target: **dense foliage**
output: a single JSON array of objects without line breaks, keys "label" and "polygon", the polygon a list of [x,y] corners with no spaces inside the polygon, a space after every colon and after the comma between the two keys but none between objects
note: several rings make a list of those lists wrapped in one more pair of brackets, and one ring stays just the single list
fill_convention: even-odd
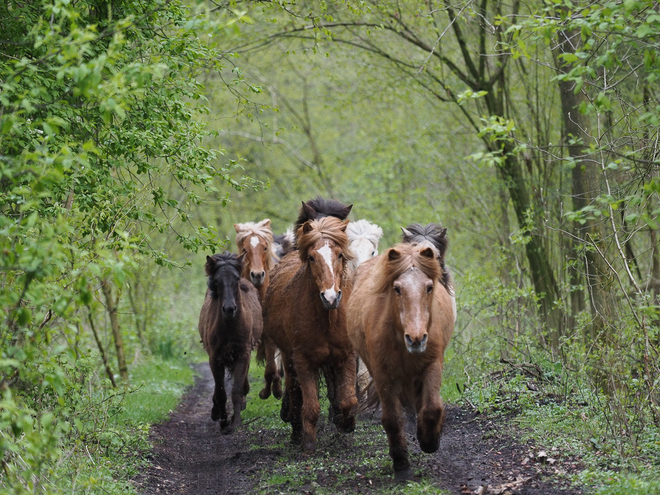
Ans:
[{"label": "dense foliage", "polygon": [[482,410],[516,409],[543,441],[568,444],[590,467],[580,482],[622,478],[622,486],[642,486],[659,471],[660,405],[659,327],[660,254],[657,235],[660,185],[658,162],[660,11],[652,0],[593,2],[548,0],[269,2],[199,2],[194,6],[171,0],[43,0],[0,4],[0,308],[0,453],[5,467],[0,487],[18,491],[52,490],[67,477],[54,467],[91,449],[126,453],[128,439],[107,432],[115,427],[102,418],[80,414],[83,409],[117,410],[125,385],[144,354],[165,361],[195,348],[195,315],[203,289],[202,269],[184,273],[185,255],[215,251],[233,234],[233,223],[271,218],[277,231],[287,229],[301,201],[321,193],[354,204],[354,219],[366,218],[384,227],[384,246],[397,242],[402,224],[437,221],[449,228],[449,259],[457,290],[459,324],[447,357],[447,380],[463,392],[461,400]]},{"label": "dense foliage", "polygon": [[[96,376],[96,359],[100,353],[107,377],[116,383],[103,314],[108,316],[121,380],[128,380],[128,352],[153,351],[164,355],[192,339],[188,320],[183,334],[178,315],[167,314],[171,300],[159,301],[158,285],[167,274],[154,272],[159,267],[175,266],[173,242],[190,251],[215,251],[220,243],[213,227],[190,222],[189,211],[206,198],[226,200],[227,191],[257,184],[243,176],[234,177],[235,164],[222,159],[222,150],[203,145],[210,133],[201,117],[209,111],[204,104],[204,88],[196,79],[202,71],[221,69],[221,58],[211,43],[203,42],[199,35],[223,37],[236,17],[211,20],[202,12],[194,12],[180,2],[156,0],[146,2],[45,0],[37,2],[4,2],[0,8],[0,275],[1,282],[0,369],[0,454],[4,470],[0,486],[15,492],[50,491],[61,481],[53,471],[65,449],[82,456],[94,435],[108,435],[108,428],[85,409],[113,408]],[[129,298],[120,295],[128,291],[137,326],[125,342],[118,314]],[[165,340],[158,334],[164,321],[168,327]],[[169,351],[161,346],[169,340]]]}]

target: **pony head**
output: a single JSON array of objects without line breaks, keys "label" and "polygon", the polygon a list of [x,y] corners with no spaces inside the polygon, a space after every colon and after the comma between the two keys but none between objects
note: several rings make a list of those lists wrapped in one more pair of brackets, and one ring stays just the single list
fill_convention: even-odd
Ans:
[{"label": "pony head", "polygon": [[351,268],[355,270],[360,264],[378,254],[378,247],[379,241],[383,234],[382,229],[377,225],[363,219],[358,221],[349,223],[346,232],[349,239],[351,249],[356,258],[350,262]]},{"label": "pony head", "polygon": [[223,315],[228,319],[233,319],[236,315],[238,311],[238,302],[240,286],[240,276],[243,266],[243,257],[227,252],[206,257],[205,269],[207,276],[207,285],[212,299],[220,299]]},{"label": "pony head", "polygon": [[324,217],[318,220],[309,220],[302,225],[296,234],[301,261],[310,271],[314,282],[318,289],[323,306],[328,310],[337,309],[342,297],[342,286],[346,276],[347,264],[353,258],[346,233],[347,221],[343,221],[333,217]]},{"label": "pony head", "polygon": [[273,266],[273,261],[271,253],[273,241],[273,234],[270,226],[271,222],[270,219],[265,219],[257,223],[252,222],[233,224],[237,234],[236,239],[238,250],[244,257],[244,276],[250,279],[255,287],[261,286],[265,279],[267,273]]},{"label": "pony head", "polygon": [[414,354],[423,353],[426,349],[428,341],[428,330],[432,322],[431,317],[436,285],[441,272],[433,250],[427,246],[407,244],[400,244],[384,252],[384,267],[376,284],[377,292],[388,294],[392,303],[402,343],[406,346],[407,351]]}]

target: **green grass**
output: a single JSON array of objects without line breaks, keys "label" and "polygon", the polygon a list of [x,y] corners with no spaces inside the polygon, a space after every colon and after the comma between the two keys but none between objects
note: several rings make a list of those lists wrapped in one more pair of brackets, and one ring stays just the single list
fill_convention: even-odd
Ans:
[{"label": "green grass", "polygon": [[87,398],[88,404],[84,411],[77,412],[79,419],[75,422],[77,438],[73,444],[62,446],[67,457],[51,474],[59,493],[78,493],[133,494],[137,492],[130,480],[146,467],[146,455],[149,451],[148,435],[151,425],[165,420],[177,405],[186,388],[193,383],[194,373],[185,360],[165,360],[155,357],[141,363],[131,371],[131,384],[127,389],[102,390]]}]

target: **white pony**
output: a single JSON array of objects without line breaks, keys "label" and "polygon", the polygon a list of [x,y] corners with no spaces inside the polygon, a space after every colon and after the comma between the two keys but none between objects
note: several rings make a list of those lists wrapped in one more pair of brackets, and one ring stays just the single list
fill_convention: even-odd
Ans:
[{"label": "white pony", "polygon": [[[377,255],[379,241],[383,234],[382,228],[364,219],[348,224],[346,231],[350,244],[351,249],[356,257],[348,263],[350,267],[354,272],[360,264]],[[371,378],[366,366],[362,360],[358,358],[357,381],[357,390],[359,394],[365,390]]]},{"label": "white pony", "polygon": [[378,247],[379,241],[383,234],[381,227],[366,220],[362,219],[355,222],[350,222],[347,227],[346,232],[350,243],[350,247],[355,255],[354,259],[350,261],[350,268],[355,271],[360,264],[378,254]]}]

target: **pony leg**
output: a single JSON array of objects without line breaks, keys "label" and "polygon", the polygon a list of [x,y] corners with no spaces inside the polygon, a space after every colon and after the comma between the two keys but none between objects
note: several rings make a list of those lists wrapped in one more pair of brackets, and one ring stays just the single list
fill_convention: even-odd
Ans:
[{"label": "pony leg", "polygon": [[265,335],[262,335],[262,343],[265,356],[265,365],[264,378],[265,382],[264,387],[259,393],[259,397],[264,400],[271,396],[271,386],[273,395],[278,399],[282,398],[281,378],[276,357],[278,350],[270,338]]},{"label": "pony leg", "polygon": [[319,376],[317,372],[310,367],[306,362],[297,362],[296,371],[298,375],[298,381],[302,394],[302,409],[301,413],[302,427],[302,440],[303,452],[307,454],[314,452],[316,444],[316,426],[320,413],[320,406],[318,398],[318,389],[317,385]]},{"label": "pony leg", "polygon": [[285,390],[280,412],[281,419],[285,422],[291,422],[291,403],[293,391],[293,386],[295,373],[291,361],[283,358],[284,365],[287,371],[285,377]]},{"label": "pony leg", "polygon": [[225,428],[228,424],[227,420],[226,403],[227,398],[224,385],[225,373],[225,368],[224,364],[218,360],[212,355],[209,359],[209,364],[214,378],[215,388],[213,398],[213,409],[212,407],[211,417],[213,421],[218,421],[219,418],[221,428]]},{"label": "pony leg", "polygon": [[288,407],[288,417],[292,427],[292,443],[295,445],[299,445],[303,440],[303,423],[302,418],[303,400],[303,396],[300,384],[296,373],[292,365],[288,369],[286,377],[286,383],[287,387],[290,387]]},{"label": "pony leg", "polygon": [[419,397],[417,408],[417,438],[419,442],[421,450],[426,453],[432,453],[437,451],[439,447],[440,436],[445,420],[445,409],[439,392],[441,384],[442,363],[433,363],[426,372],[421,393],[421,397]]},{"label": "pony leg", "polygon": [[335,419],[335,423],[342,432],[353,432],[355,428],[355,406],[357,405],[356,388],[356,360],[354,355],[351,355],[344,364],[345,365],[334,373],[337,380],[335,384],[336,401],[341,412],[341,416]]},{"label": "pony leg", "polygon": [[233,382],[231,396],[233,407],[233,412],[231,424],[226,429],[223,433],[228,434],[232,433],[235,429],[241,425],[241,414],[243,403],[245,397],[244,392],[244,387],[249,365],[249,353],[248,355],[239,356],[235,365],[233,376]]},{"label": "pony leg", "polygon": [[400,403],[394,396],[387,395],[379,389],[379,396],[381,397],[382,413],[381,422],[387,435],[389,447],[389,454],[393,461],[393,467],[396,481],[404,481],[411,480],[413,477],[408,457],[408,451],[404,433],[403,420]]}]

